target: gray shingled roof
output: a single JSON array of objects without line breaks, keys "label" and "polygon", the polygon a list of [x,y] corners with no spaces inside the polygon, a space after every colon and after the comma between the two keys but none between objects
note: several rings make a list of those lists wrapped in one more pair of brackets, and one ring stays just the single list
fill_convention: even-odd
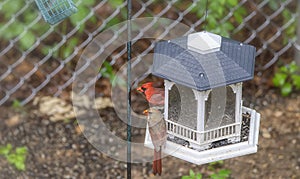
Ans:
[{"label": "gray shingled roof", "polygon": [[222,37],[220,51],[203,54],[187,49],[187,36],[171,40],[158,42],[155,47],[154,54],[154,59],[152,73],[154,75],[174,82],[197,90],[202,91],[218,87],[232,84],[248,80],[253,78],[254,72],[255,57],[256,51],[255,47]]}]

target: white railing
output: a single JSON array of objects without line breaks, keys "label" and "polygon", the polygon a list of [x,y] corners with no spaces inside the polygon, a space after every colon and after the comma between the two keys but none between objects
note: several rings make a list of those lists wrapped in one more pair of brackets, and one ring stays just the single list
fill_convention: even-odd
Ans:
[{"label": "white railing", "polygon": [[205,144],[224,139],[240,135],[239,129],[241,124],[240,123],[236,123],[224,126],[218,127],[219,128],[209,130],[202,132],[197,131],[184,126],[172,121],[166,119],[167,133],[180,138],[188,141],[195,144],[200,145]]},{"label": "white railing", "polygon": [[168,120],[166,120],[167,132],[167,133],[180,138],[188,141],[193,143],[197,143],[197,131],[184,126],[172,121]]},{"label": "white railing", "polygon": [[208,130],[201,133],[203,136],[203,143],[207,143],[216,141],[232,137],[240,135],[240,132],[238,131],[240,128],[241,123],[236,123],[232,124],[219,127],[215,129]]}]

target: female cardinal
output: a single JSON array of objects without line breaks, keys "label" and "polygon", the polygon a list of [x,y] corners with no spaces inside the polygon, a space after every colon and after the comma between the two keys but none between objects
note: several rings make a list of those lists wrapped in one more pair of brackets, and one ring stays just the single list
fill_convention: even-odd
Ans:
[{"label": "female cardinal", "polygon": [[149,82],[144,84],[136,90],[142,92],[145,96],[147,100],[150,104],[150,105],[159,106],[164,105],[164,96],[165,94],[164,89],[160,88],[157,88],[153,87],[153,82]]},{"label": "female cardinal", "polygon": [[155,175],[157,174],[161,175],[162,171],[162,163],[161,158],[162,146],[166,146],[165,145],[167,138],[166,123],[164,119],[162,110],[155,107],[151,107],[150,109],[144,111],[143,113],[147,115],[147,121],[151,138],[154,148],[154,158],[152,167],[154,176]]}]

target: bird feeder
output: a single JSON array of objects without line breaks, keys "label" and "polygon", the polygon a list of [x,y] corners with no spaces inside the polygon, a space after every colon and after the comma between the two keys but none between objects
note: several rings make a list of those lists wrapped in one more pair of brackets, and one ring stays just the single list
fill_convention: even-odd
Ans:
[{"label": "bird feeder", "polygon": [[[242,106],[242,82],[253,78],[256,51],[255,47],[207,32],[198,32],[186,36],[171,40],[158,42],[155,47],[152,74],[156,76],[164,79],[165,96],[164,111],[164,117],[166,122],[168,138],[164,152],[175,157],[197,164],[202,164],[248,154],[257,152],[257,150],[260,115],[255,110]],[[145,140],[145,146],[152,148],[152,143],[147,129]]]},{"label": "bird feeder", "polygon": [[71,16],[73,13],[77,12],[77,9],[75,5],[72,0],[35,0],[36,3],[39,9],[40,10],[45,21],[52,25],[57,23],[61,21],[67,17]]}]

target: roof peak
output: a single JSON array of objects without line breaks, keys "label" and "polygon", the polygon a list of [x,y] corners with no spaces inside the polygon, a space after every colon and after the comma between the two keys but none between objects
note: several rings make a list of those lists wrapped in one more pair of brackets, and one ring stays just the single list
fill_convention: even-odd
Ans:
[{"label": "roof peak", "polygon": [[205,54],[218,51],[220,50],[222,37],[218,35],[205,31],[201,31],[203,32],[192,33],[194,34],[189,34],[187,38],[187,45],[188,49],[194,51],[198,53]]}]

